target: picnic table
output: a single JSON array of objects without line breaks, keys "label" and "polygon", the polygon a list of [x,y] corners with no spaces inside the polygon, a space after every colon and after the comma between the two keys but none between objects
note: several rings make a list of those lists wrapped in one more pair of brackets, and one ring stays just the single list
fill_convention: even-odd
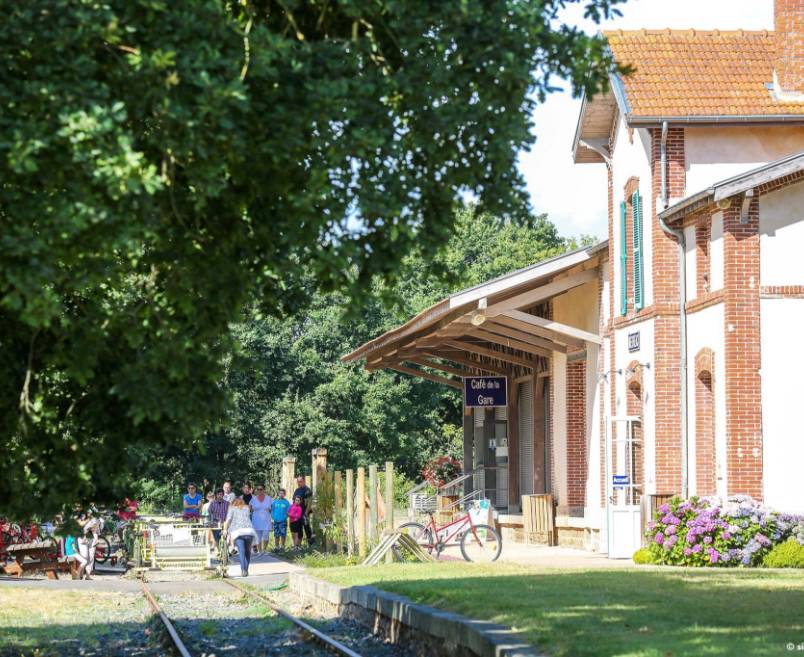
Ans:
[{"label": "picnic table", "polygon": [[41,542],[32,542],[23,544],[9,545],[6,549],[8,556],[13,558],[12,562],[2,567],[5,574],[20,577],[27,572],[45,572],[49,579],[58,579],[58,572],[70,572],[71,564],[65,560],[54,559],[53,552],[54,548],[52,544]]}]

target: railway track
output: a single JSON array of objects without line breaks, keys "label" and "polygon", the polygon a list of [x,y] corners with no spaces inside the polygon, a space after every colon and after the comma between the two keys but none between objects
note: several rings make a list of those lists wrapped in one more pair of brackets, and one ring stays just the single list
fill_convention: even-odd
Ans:
[{"label": "railway track", "polygon": [[[363,656],[342,643],[322,632],[273,603],[268,597],[259,593],[245,588],[228,580],[223,580],[230,586],[250,598],[267,606],[278,615],[290,622],[300,630],[303,637],[307,640],[322,646],[331,653],[345,657],[361,657]],[[161,607],[146,582],[140,581],[144,596],[164,627],[177,653],[182,657],[194,657],[171,620]]]}]

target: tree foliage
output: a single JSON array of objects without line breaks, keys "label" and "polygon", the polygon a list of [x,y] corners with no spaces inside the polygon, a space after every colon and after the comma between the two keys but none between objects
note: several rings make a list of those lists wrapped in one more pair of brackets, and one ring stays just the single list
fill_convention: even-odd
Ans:
[{"label": "tree foliage", "polygon": [[[67,499],[111,497],[144,450],[192,447],[225,410],[225,387],[219,386],[233,342],[229,328],[257,298],[261,314],[272,317],[301,307],[313,291],[336,292],[355,309],[377,276],[391,281],[413,247],[430,248],[445,241],[452,227],[452,205],[460,193],[474,192],[482,208],[505,218],[526,215],[523,185],[514,163],[518,152],[533,142],[528,112],[556,74],[571,79],[575,90],[598,91],[613,65],[602,40],[560,24],[555,13],[570,0],[425,2],[410,0],[294,0],[166,2],[162,0],[0,2],[0,296],[0,451],[3,459],[0,498],[5,509],[24,513],[32,496],[41,510],[55,509]],[[594,19],[610,13],[618,0],[579,0]]]}]

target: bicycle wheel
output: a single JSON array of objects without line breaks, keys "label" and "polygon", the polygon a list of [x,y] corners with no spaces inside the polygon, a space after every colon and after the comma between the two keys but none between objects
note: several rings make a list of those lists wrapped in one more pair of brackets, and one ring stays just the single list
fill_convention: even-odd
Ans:
[{"label": "bicycle wheel", "polygon": [[461,552],[465,560],[472,562],[486,563],[496,561],[501,552],[502,546],[501,539],[496,530],[489,526],[480,524],[482,525],[475,525],[462,536],[460,544]]},{"label": "bicycle wheel", "polygon": [[[403,523],[395,530],[412,537],[426,552],[432,553],[434,546],[434,539],[431,528],[415,522]],[[405,552],[397,543],[392,548],[396,561],[405,561]]]},{"label": "bicycle wheel", "polygon": [[106,537],[100,537],[96,546],[95,555],[95,563],[103,564],[111,557],[111,547],[110,543]]}]

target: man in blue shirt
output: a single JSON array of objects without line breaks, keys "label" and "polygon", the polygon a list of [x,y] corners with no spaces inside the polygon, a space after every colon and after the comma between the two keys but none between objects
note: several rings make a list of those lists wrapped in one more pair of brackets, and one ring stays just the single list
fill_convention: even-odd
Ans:
[{"label": "man in blue shirt", "polygon": [[183,520],[188,521],[200,521],[200,513],[203,500],[202,494],[198,493],[194,483],[189,483],[187,488],[188,492],[187,494],[183,496]]}]

